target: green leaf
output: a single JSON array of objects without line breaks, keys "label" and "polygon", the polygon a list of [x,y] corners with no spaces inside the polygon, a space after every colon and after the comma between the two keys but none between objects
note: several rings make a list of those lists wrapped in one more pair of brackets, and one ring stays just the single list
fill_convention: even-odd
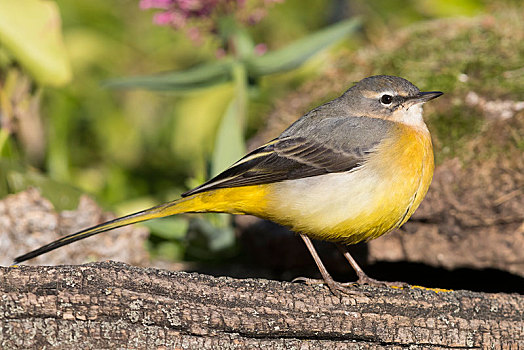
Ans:
[{"label": "green leaf", "polygon": [[69,82],[72,76],[71,69],[64,44],[62,40],[60,15],[58,7],[54,1],[30,0],[0,0],[0,42],[31,74],[36,80],[45,85],[60,86]]},{"label": "green leaf", "polygon": [[0,197],[4,197],[8,194],[16,193],[24,190],[31,186],[39,189],[42,195],[52,203],[57,211],[77,209],[79,199],[82,194],[81,191],[71,186],[57,182],[41,174],[35,170],[24,166],[14,161],[4,159],[0,159]]},{"label": "green leaf", "polygon": [[297,68],[313,55],[342,39],[342,38],[358,29],[361,23],[360,18],[355,18],[348,20],[339,22],[317,32],[298,40],[279,50],[269,52],[263,56],[255,57],[254,56],[246,61],[246,65],[250,76],[259,76],[288,71]]},{"label": "green leaf", "polygon": [[415,3],[417,9],[418,9],[424,14],[428,16],[442,17],[473,16],[481,13],[485,5],[483,1],[477,0],[463,0],[459,1],[453,0],[422,0]]},{"label": "green leaf", "polygon": [[239,121],[239,117],[237,113],[237,98],[235,97],[231,102],[220,124],[216,137],[215,146],[212,159],[212,168],[211,172],[213,176],[217,175],[243,156],[245,152],[245,148],[243,136],[243,129],[242,125]]},{"label": "green leaf", "polygon": [[166,241],[158,244],[156,247],[152,248],[154,256],[159,259],[164,259],[170,261],[179,261],[183,260],[185,252],[184,246],[177,242]]},{"label": "green leaf", "polygon": [[10,135],[9,131],[5,128],[0,128],[0,155],[2,155],[5,147],[6,146]]},{"label": "green leaf", "polygon": [[231,49],[229,53],[238,59],[243,59],[253,55],[255,46],[254,42],[244,26],[240,25],[238,21],[232,16],[224,16],[219,18],[218,33],[221,40],[230,44]]},{"label": "green leaf", "polygon": [[171,218],[165,218],[157,220],[154,220],[143,223],[143,225],[149,228],[152,235],[168,240],[181,240],[184,238],[189,225],[188,221],[186,219],[179,217],[173,217]]},{"label": "green leaf", "polygon": [[[192,259],[212,261],[217,259],[230,257],[234,254],[235,244],[235,238],[234,229],[229,225],[215,225],[210,221],[200,218],[194,218],[190,223],[186,239],[187,244],[186,257]],[[231,218],[223,214],[215,214],[220,216],[225,221]]]},{"label": "green leaf", "polygon": [[245,152],[244,132],[247,98],[247,84],[245,74],[245,67],[238,63],[234,68],[235,90],[235,95],[231,101],[223,117],[218,129],[215,140],[215,145],[213,153],[211,173],[214,176],[221,172],[243,156]]},{"label": "green leaf", "polygon": [[211,155],[214,146],[216,131],[232,98],[234,93],[234,89],[231,83],[226,83],[185,96],[177,103],[171,144],[171,149],[175,156],[190,169],[203,168],[204,160]]},{"label": "green leaf", "polygon": [[154,75],[132,77],[115,79],[106,81],[104,86],[111,88],[141,88],[150,90],[167,91],[174,91],[185,92],[204,88],[226,82],[231,80],[231,73],[232,61],[226,60],[223,61],[203,64],[187,70],[162,73]]}]

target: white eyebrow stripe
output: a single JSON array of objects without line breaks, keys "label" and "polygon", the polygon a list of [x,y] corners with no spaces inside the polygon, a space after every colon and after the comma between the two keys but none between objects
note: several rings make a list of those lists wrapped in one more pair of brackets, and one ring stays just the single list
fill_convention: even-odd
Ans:
[{"label": "white eyebrow stripe", "polygon": [[397,96],[398,94],[395,92],[391,90],[387,90],[381,91],[379,92],[366,90],[362,92],[362,95],[367,98],[373,99],[377,99],[386,94],[393,96]]}]

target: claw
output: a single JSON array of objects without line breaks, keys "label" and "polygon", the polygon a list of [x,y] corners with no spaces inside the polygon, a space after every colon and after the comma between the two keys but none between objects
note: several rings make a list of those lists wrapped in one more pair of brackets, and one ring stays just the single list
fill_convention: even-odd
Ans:
[{"label": "claw", "polygon": [[328,280],[307,278],[305,277],[298,277],[292,280],[293,283],[304,283],[308,285],[326,285],[333,294],[341,298],[344,295],[362,295],[366,293],[359,291],[350,289],[350,287],[353,287],[359,284],[357,283],[342,283],[335,281],[332,279]]},{"label": "claw", "polygon": [[354,283],[360,285],[367,285],[377,287],[387,287],[396,288],[400,289],[409,288],[410,284],[403,282],[399,282],[379,281],[372,278],[371,278],[364,274],[362,274],[361,276],[360,274],[358,281]]},{"label": "claw", "polygon": [[326,284],[324,280],[320,279],[315,279],[303,277],[297,277],[291,281],[293,282],[291,283],[303,283],[309,285],[313,285]]}]

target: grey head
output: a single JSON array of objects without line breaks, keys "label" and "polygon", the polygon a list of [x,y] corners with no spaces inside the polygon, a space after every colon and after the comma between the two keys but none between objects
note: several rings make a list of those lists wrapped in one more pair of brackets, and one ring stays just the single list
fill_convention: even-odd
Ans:
[{"label": "grey head", "polygon": [[377,118],[401,122],[406,118],[406,115],[421,115],[422,111],[422,104],[443,94],[444,93],[436,91],[428,92],[421,92],[417,87],[407,80],[396,76],[381,75],[377,75],[363,79],[350,88],[343,94],[339,97],[316,108],[307,114],[306,118],[312,121],[328,117],[354,116],[355,117],[368,117]]},{"label": "grey head", "polygon": [[[379,128],[384,128],[379,125],[392,125],[388,122],[397,122],[428,130],[422,118],[422,104],[443,94],[437,91],[427,92],[422,92],[414,85],[405,79],[399,77],[384,75],[376,75],[361,80],[339,97],[312,110],[300,118],[282,133],[280,137],[284,137],[309,130],[317,129],[322,125],[328,124],[336,119],[340,123],[356,118],[365,117],[380,119],[386,123],[371,122]],[[365,122],[360,119],[360,123]]]},{"label": "grey head", "polygon": [[443,94],[437,91],[427,92],[421,92],[417,87],[407,80],[396,76],[381,75],[377,75],[363,79],[349,89],[341,96],[337,99],[339,104],[345,107],[347,112],[356,116],[364,116],[385,119],[389,119],[399,117],[398,113],[405,113],[413,106],[420,106],[424,103]]}]

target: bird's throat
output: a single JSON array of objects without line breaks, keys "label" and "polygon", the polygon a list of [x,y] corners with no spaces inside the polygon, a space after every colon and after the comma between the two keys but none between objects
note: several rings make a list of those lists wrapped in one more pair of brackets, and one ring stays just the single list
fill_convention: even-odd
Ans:
[{"label": "bird's throat", "polygon": [[391,120],[423,130],[427,132],[428,130],[426,125],[423,119],[423,109],[421,104],[417,104],[406,108],[402,108],[397,111],[393,113]]}]

